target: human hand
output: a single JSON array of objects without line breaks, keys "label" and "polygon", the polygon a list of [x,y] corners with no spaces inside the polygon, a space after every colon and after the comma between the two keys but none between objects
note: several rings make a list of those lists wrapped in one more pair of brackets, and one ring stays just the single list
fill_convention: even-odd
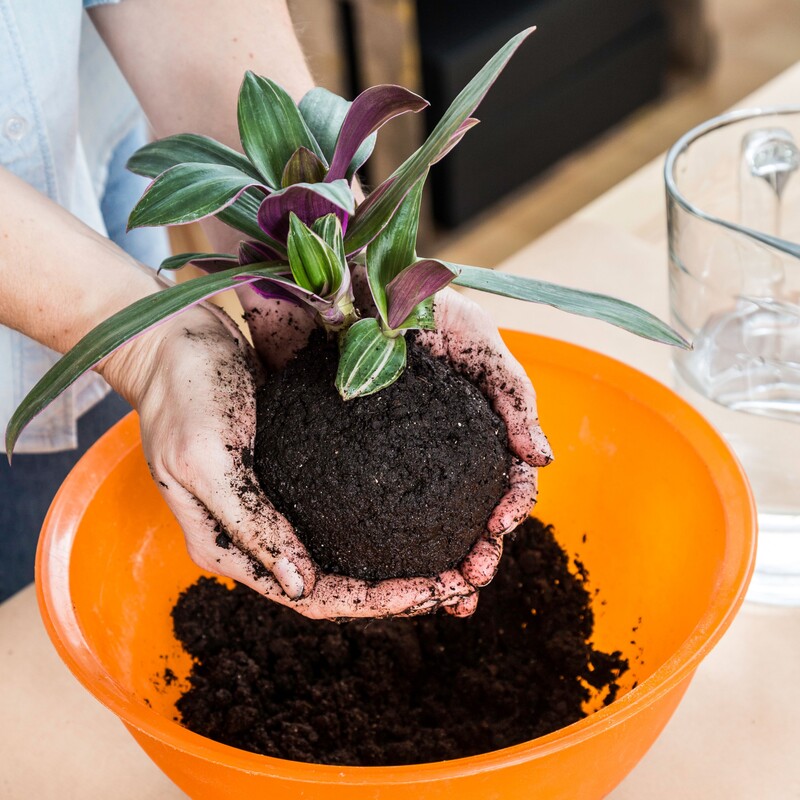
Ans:
[{"label": "human hand", "polygon": [[260,368],[254,353],[230,319],[204,308],[195,308],[131,342],[102,363],[101,373],[139,412],[144,452],[159,490],[183,529],[190,557],[203,569],[230,577],[313,619],[421,614],[443,604],[460,602],[475,592],[460,572],[453,570],[436,578],[385,581],[371,584],[351,578],[321,574],[288,521],[272,505],[258,484],[251,464],[256,425],[255,390]]},{"label": "human hand", "polygon": [[[466,580],[475,587],[486,586],[494,577],[502,555],[503,536],[515,529],[528,515],[535,504],[537,493],[537,468],[548,464],[553,458],[552,451],[538,420],[535,391],[529,378],[503,342],[490,316],[480,306],[453,290],[447,289],[436,295],[435,308],[436,331],[419,331],[416,339],[434,355],[447,358],[459,372],[476,384],[490,401],[494,410],[506,424],[509,446],[513,456],[509,477],[509,489],[489,518],[485,535],[476,543],[459,568]],[[456,616],[469,616],[476,609],[478,598],[477,593],[446,609]]]}]

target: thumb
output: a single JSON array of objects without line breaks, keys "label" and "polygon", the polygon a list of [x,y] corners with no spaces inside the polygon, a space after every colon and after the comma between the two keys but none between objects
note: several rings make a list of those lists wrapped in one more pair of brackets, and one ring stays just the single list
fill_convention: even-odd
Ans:
[{"label": "thumb", "polygon": [[[295,600],[305,597],[313,590],[317,576],[317,567],[287,519],[276,510],[260,487],[254,473],[239,461],[238,468],[223,481],[204,486],[189,487],[189,491],[201,502],[222,528],[225,535],[235,547],[262,565],[279,583],[288,596]],[[226,543],[223,537],[218,544],[224,549]]]}]

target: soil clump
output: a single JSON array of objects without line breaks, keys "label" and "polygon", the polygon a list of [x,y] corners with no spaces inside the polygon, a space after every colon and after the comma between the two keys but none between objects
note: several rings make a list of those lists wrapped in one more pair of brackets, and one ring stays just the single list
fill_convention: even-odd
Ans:
[{"label": "soil clump", "polygon": [[309,620],[239,584],[232,589],[215,580],[203,578],[181,595],[172,613],[176,636],[196,661],[189,679],[191,687],[176,704],[184,725],[197,733],[241,749],[297,761],[343,765],[398,765],[458,758],[510,746],[551,732],[585,717],[584,703],[599,694],[607,705],[617,696],[619,678],[629,667],[620,652],[602,653],[590,644],[594,621],[585,571],[579,562],[572,562],[554,538],[552,529],[531,517],[509,538],[497,577],[481,593],[478,609],[470,619],[455,619],[441,612],[428,617],[341,623]]},{"label": "soil clump", "polygon": [[510,462],[506,429],[478,388],[453,370],[449,363],[432,357],[421,347],[409,339],[407,367],[395,383],[373,395],[343,402],[334,386],[338,357],[336,346],[318,333],[282,372],[269,378],[257,396],[257,431],[254,468],[260,484],[279,512],[286,516],[322,570],[369,580],[439,574],[460,562],[483,532],[492,511],[507,489]]}]

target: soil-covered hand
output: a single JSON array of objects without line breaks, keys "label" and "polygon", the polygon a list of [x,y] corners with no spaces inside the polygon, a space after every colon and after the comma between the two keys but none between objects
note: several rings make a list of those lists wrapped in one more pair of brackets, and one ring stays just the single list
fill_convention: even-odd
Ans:
[{"label": "soil-covered hand", "polygon": [[[534,388],[523,368],[508,350],[490,316],[478,305],[455,291],[448,289],[437,294],[435,306],[436,331],[418,332],[418,340],[435,355],[448,358],[455,368],[478,386],[489,399],[494,410],[505,423],[513,459],[509,477],[509,488],[488,521],[486,535],[474,546],[459,569],[472,586],[481,587],[489,583],[495,575],[502,554],[503,536],[515,529],[528,515],[535,504],[537,495],[537,468],[549,464],[553,458],[552,450],[539,423]],[[466,616],[474,612],[477,602],[477,594],[447,609],[453,614]]]},{"label": "soil-covered hand", "polygon": [[[448,289],[437,294],[435,308],[437,330],[416,333],[418,340],[435,355],[448,358],[458,370],[476,384],[489,399],[495,411],[505,422],[513,458],[509,479],[509,489],[489,519],[485,536],[477,542],[458,569],[470,587],[478,588],[487,585],[496,573],[502,553],[503,536],[515,529],[528,515],[535,504],[537,493],[537,468],[549,464],[553,457],[552,451],[539,423],[534,388],[526,373],[504,344],[490,316],[480,306],[454,291]],[[240,293],[258,352],[263,362],[270,367],[280,368],[304,345],[314,324],[310,316],[299,309],[274,301],[264,301],[247,289]],[[477,608],[478,594],[475,590],[460,600],[455,600],[455,594],[443,605],[450,614],[467,617]],[[357,302],[362,309],[370,310],[372,301],[361,269],[354,271],[353,281]]]},{"label": "soil-covered hand", "polygon": [[251,464],[256,425],[255,389],[261,373],[257,357],[231,320],[206,308],[196,308],[144,335],[106,360],[101,368],[105,377],[139,412],[144,452],[159,490],[182,527],[190,556],[203,569],[230,577],[307,616],[317,618],[367,617],[422,613],[440,605],[458,603],[476,591],[456,569],[435,579],[394,580],[371,584],[341,576],[321,575],[287,519],[277,512],[259,486]]}]

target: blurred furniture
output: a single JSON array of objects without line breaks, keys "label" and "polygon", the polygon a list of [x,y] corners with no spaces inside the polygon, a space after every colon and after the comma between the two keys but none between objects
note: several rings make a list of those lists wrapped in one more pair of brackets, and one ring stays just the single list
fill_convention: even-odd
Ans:
[{"label": "blurred furniture", "polygon": [[710,51],[702,0],[605,0],[600,6],[593,0],[463,0],[456,4],[447,0],[290,0],[292,11],[318,81],[332,90],[351,95],[376,82],[399,83],[422,93],[433,105],[424,120],[412,114],[395,121],[382,133],[375,156],[367,168],[367,181],[374,184],[385,177],[417,146],[461,88],[508,37],[530,25],[538,25],[538,33],[517,54],[477,112],[487,122],[471,132],[454,152],[432,170],[433,215],[439,223],[452,227],[463,222],[660,93],[666,71],[668,50],[682,67],[707,65]]}]

